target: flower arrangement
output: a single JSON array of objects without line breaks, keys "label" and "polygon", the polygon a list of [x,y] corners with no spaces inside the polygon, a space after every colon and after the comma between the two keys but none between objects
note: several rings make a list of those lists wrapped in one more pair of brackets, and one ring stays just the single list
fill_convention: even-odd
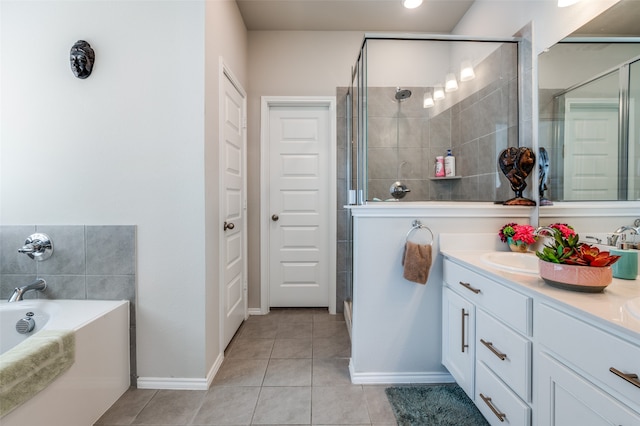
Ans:
[{"label": "flower arrangement", "polygon": [[553,236],[554,240],[553,245],[545,245],[542,250],[536,252],[537,257],[547,262],[562,264],[586,266],[599,267],[605,267],[614,264],[621,256],[612,255],[607,251],[601,251],[595,246],[579,242],[579,236],[572,227],[566,224],[555,223],[548,227],[554,230]]},{"label": "flower arrangement", "polygon": [[528,244],[527,245],[535,243],[537,238],[534,234],[535,230],[533,226],[529,225],[520,225],[516,223],[508,223],[501,228],[498,234],[502,242],[518,245]]}]

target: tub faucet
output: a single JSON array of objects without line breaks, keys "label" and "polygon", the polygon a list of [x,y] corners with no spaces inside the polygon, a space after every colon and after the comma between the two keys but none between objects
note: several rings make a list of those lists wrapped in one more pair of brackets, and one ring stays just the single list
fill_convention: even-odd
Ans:
[{"label": "tub faucet", "polygon": [[15,288],[13,293],[7,302],[11,302],[22,301],[25,293],[29,291],[44,291],[47,286],[45,279],[36,279],[35,281],[27,285]]},{"label": "tub faucet", "polygon": [[618,228],[613,234],[608,237],[607,242],[609,246],[617,247],[619,237],[625,233],[625,232],[630,231],[631,234],[639,234],[639,229],[631,226],[625,226],[623,225]]}]

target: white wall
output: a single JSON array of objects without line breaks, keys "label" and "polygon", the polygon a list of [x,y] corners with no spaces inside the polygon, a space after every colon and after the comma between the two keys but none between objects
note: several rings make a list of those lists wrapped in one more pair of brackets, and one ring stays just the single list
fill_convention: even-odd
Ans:
[{"label": "white wall", "polygon": [[[246,33],[234,2],[174,1],[1,1],[1,15],[0,214],[1,224],[137,224],[137,366],[139,377],[204,378],[220,351],[218,337],[217,240],[205,240],[205,235],[216,238],[217,216],[205,217],[217,199],[217,192],[204,178],[217,173],[217,148],[205,149],[205,128],[208,145],[215,145],[217,130],[217,58],[222,53],[244,81],[246,64]],[[69,66],[69,49],[77,39],[86,39],[96,51],[95,71],[86,81],[74,78]],[[205,103],[216,107],[207,112],[205,125]],[[205,21],[210,24],[205,37]]]}]

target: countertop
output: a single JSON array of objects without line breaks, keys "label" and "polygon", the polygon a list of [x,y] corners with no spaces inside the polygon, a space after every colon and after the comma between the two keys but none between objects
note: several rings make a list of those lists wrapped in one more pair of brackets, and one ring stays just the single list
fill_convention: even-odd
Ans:
[{"label": "countertop", "polygon": [[[540,299],[545,299],[565,305],[570,311],[590,317],[602,326],[614,328],[618,332],[637,342],[640,341],[640,318],[634,316],[623,306],[630,300],[640,297],[640,280],[626,280],[614,278],[612,283],[600,293],[587,293],[565,290],[549,286],[537,275],[514,273],[494,267],[482,260],[482,255],[496,250],[492,248],[483,248],[471,243],[472,249],[458,250],[448,244],[446,237],[441,236],[440,252],[443,256],[457,263],[467,266],[488,277],[501,282],[513,285],[522,291]],[[532,251],[531,256],[536,256]]]}]

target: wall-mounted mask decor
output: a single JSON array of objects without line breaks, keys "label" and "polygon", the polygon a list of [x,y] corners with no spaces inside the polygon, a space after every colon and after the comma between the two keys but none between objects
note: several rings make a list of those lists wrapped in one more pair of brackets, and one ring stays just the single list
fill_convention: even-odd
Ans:
[{"label": "wall-mounted mask decor", "polygon": [[531,149],[526,147],[509,147],[501,152],[498,158],[498,164],[501,170],[509,181],[511,188],[515,193],[515,197],[502,203],[505,205],[511,205],[532,206],[536,205],[535,201],[523,197],[522,194],[527,185],[526,179],[533,169],[535,164],[535,155]]},{"label": "wall-mounted mask decor", "polygon": [[85,79],[91,74],[95,59],[95,54],[89,43],[83,40],[78,40],[72,47],[70,53],[70,65],[73,72],[76,77],[81,79]]}]

